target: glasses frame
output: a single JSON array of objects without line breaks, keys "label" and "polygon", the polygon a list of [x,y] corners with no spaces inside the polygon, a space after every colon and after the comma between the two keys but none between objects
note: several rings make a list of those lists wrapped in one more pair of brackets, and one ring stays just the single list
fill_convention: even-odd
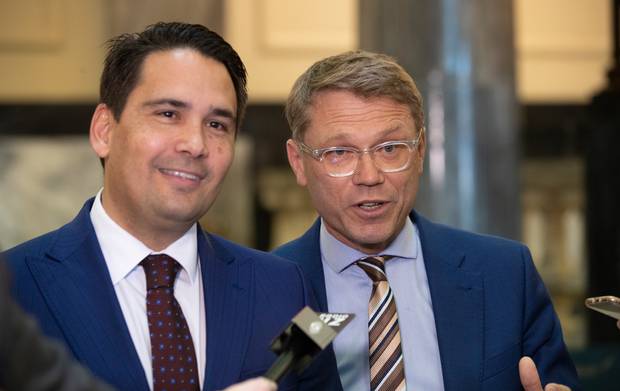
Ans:
[{"label": "glasses frame", "polygon": [[[324,160],[324,153],[336,150],[343,150],[355,153],[357,160],[353,169],[349,172],[342,174],[334,174],[330,172],[326,173],[332,177],[347,177],[353,175],[357,169],[361,156],[366,153],[370,154],[374,164],[374,152],[379,149],[390,145],[399,144],[406,144],[410,150],[410,154],[415,151],[421,139],[421,135],[425,132],[425,128],[423,127],[419,129],[416,139],[408,140],[396,140],[384,142],[361,150],[353,147],[332,147],[313,149],[301,141],[297,140],[295,141],[301,151],[307,154],[316,160],[322,163]],[[411,157],[410,155],[407,161],[402,167],[396,169],[384,170],[377,167],[378,170],[384,173],[393,173],[403,171],[409,167],[411,161]]]}]

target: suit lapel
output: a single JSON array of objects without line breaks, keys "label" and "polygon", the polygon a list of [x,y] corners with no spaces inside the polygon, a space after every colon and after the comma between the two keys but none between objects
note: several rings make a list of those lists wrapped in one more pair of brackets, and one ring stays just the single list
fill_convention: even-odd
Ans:
[{"label": "suit lapel", "polygon": [[[278,255],[291,260],[300,265],[307,279],[310,283],[312,295],[317,301],[319,312],[329,312],[327,300],[326,290],[322,260],[320,249],[320,231],[321,221],[319,217],[315,222],[301,237],[285,245],[274,251]],[[332,380],[329,390],[343,390],[337,368],[336,357],[331,343],[321,354],[315,363],[308,371],[321,371],[323,375],[328,372],[331,376]]]},{"label": "suit lapel", "polygon": [[238,379],[242,369],[243,361],[249,340],[253,319],[251,315],[253,311],[253,294],[252,288],[253,270],[252,263],[241,259],[237,259],[211,236],[206,236],[199,227],[198,232],[198,241],[206,314],[207,347],[204,389],[217,389]]},{"label": "suit lapel", "polygon": [[[296,246],[294,246],[296,254],[292,259],[297,259],[297,263],[301,266],[304,273],[309,281],[321,312],[328,312],[328,307],[323,266],[320,250],[320,232],[321,220],[317,219],[311,227],[303,236],[299,238]],[[285,254],[283,258],[288,258]]]},{"label": "suit lapel", "polygon": [[453,247],[453,240],[446,237],[439,226],[431,223],[414,212],[412,216],[419,230],[426,270],[431,296],[441,360],[445,390],[476,389],[480,387],[482,374],[484,337],[483,332],[483,318],[484,302],[482,277],[479,272],[466,269],[466,257],[464,253],[456,251]]},{"label": "suit lapel", "polygon": [[147,390],[148,386],[140,361],[134,347],[111,282],[108,271],[89,217],[89,212],[92,205],[92,200],[85,204],[77,218],[59,231],[57,238],[45,256],[27,258],[26,262],[48,305],[75,356],[95,373],[104,378],[118,388],[124,389]]}]

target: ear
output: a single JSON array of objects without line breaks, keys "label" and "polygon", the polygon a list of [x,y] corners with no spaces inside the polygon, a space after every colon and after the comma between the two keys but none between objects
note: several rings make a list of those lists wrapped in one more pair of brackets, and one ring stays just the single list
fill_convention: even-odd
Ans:
[{"label": "ear", "polygon": [[100,158],[105,159],[109,154],[112,135],[112,130],[114,122],[114,118],[112,113],[108,106],[102,103],[96,107],[91,120],[89,136],[91,146],[95,152]]},{"label": "ear", "polygon": [[301,186],[306,186],[307,180],[305,173],[305,169],[302,158],[302,153],[299,149],[298,145],[290,138],[286,143],[286,147],[288,160],[291,167],[296,177],[297,183]]},{"label": "ear", "polygon": [[420,136],[420,140],[417,146],[416,156],[416,160],[418,169],[418,174],[422,175],[424,166],[424,161],[426,146],[426,132],[425,127],[422,127],[419,131],[423,133]]}]

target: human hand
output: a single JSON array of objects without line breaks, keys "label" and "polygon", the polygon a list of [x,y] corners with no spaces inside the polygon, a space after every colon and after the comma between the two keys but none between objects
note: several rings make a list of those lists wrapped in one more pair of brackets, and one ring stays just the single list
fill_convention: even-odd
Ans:
[{"label": "human hand", "polygon": [[620,320],[618,320],[617,322],[617,326],[620,330]]},{"label": "human hand", "polygon": [[230,386],[222,391],[277,391],[277,384],[272,381],[262,377],[251,379]]},{"label": "human hand", "polygon": [[[530,357],[524,356],[519,360],[519,374],[522,385],[525,391],[543,391],[543,390],[538,372],[534,362]],[[570,388],[564,385],[554,383],[550,383],[545,386],[544,391],[570,391]]]}]

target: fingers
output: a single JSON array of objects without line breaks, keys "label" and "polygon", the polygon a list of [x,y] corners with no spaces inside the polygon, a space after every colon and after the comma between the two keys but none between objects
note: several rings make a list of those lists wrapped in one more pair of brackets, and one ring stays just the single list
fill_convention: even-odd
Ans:
[{"label": "fingers", "polygon": [[[520,378],[524,391],[543,391],[543,390],[538,372],[534,362],[530,357],[524,356],[519,362],[519,370]],[[554,383],[550,383],[545,386],[544,391],[571,391],[571,389],[564,385]]]},{"label": "fingers", "polygon": [[545,386],[544,391],[570,391],[572,390],[568,387],[564,385],[554,383],[550,383]]},{"label": "fingers", "polygon": [[255,378],[227,387],[224,391],[277,391],[277,384],[271,381],[265,378]]},{"label": "fingers", "polygon": [[[519,372],[521,383],[525,391],[543,391],[540,379],[534,361],[529,357],[522,357],[519,362]],[[553,391],[553,388],[549,389]],[[545,391],[550,391],[546,389],[545,389]]]}]

